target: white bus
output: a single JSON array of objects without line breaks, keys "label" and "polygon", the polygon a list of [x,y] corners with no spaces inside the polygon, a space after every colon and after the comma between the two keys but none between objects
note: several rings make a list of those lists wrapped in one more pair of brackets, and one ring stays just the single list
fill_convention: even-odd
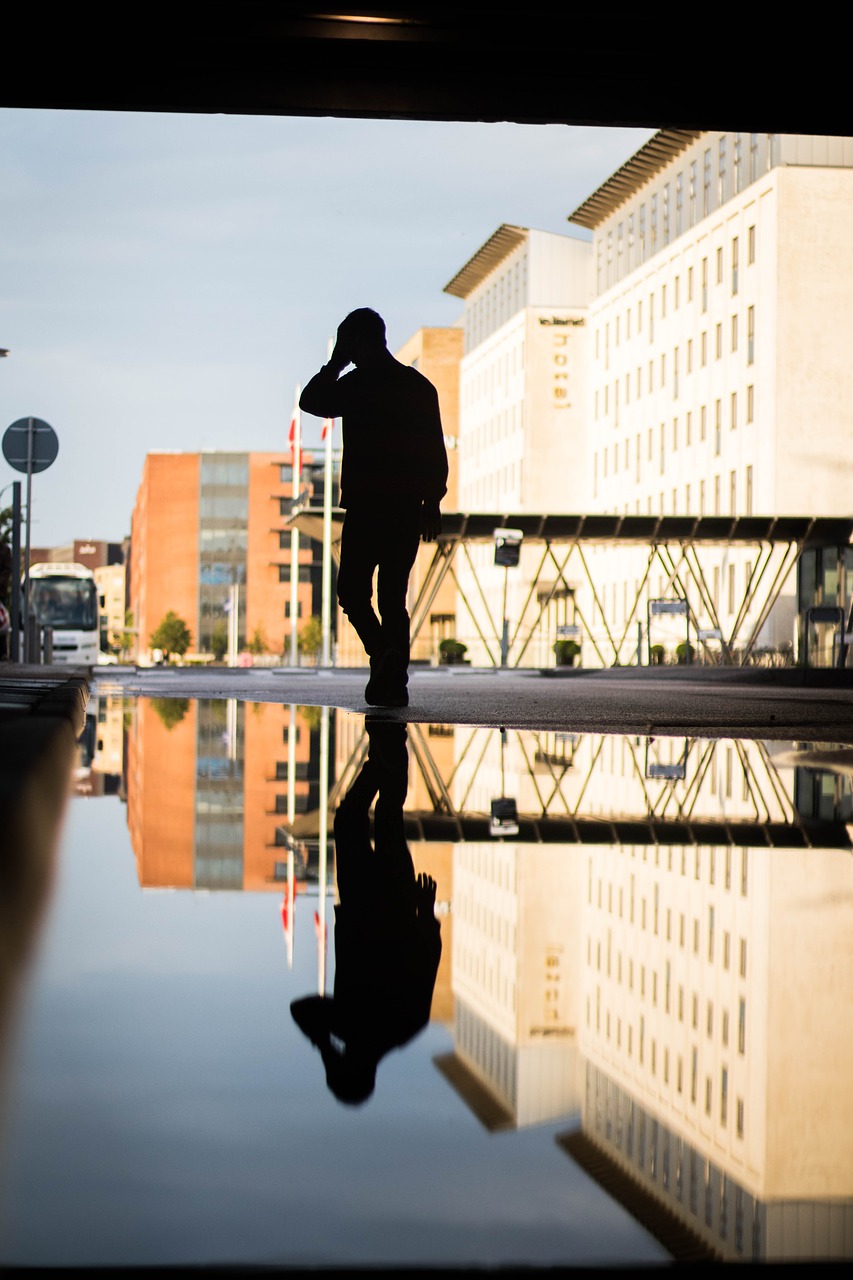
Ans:
[{"label": "white bus", "polygon": [[[97,664],[99,651],[99,597],[94,575],[86,566],[76,562],[47,562],[30,565],[30,611],[35,612],[40,629],[49,625],[53,631],[53,663],[91,665]],[[24,584],[22,584],[22,620],[24,601]]]}]

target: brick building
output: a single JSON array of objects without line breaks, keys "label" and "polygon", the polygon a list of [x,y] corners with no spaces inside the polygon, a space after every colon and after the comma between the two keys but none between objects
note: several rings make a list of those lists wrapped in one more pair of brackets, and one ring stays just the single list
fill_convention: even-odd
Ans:
[{"label": "brick building", "polygon": [[[290,636],[290,533],[284,525],[294,496],[291,457],[287,451],[272,453],[208,451],[197,453],[148,453],[132,517],[129,605],[138,631],[139,660],[151,660],[150,636],[170,609],[183,618],[192,633],[191,651],[209,655],[215,630],[225,622],[231,587],[238,587],[238,643],[240,647],[260,636],[271,654],[284,654]],[[299,549],[299,617],[306,620],[314,609],[319,551],[304,539]],[[303,456],[302,488],[311,488],[310,455]]]}]

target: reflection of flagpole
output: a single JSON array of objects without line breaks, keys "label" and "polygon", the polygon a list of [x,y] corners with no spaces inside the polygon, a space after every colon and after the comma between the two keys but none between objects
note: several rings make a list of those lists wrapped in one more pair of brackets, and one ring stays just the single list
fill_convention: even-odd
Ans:
[{"label": "reflection of flagpole", "polygon": [[288,967],[293,968],[293,951],[295,916],[295,898],[296,886],[295,881],[294,850],[291,842],[288,852],[287,881],[287,888],[289,912],[289,927],[287,931],[287,945]]},{"label": "reflection of flagpole", "polygon": [[291,704],[289,710],[289,722],[287,743],[288,747],[288,772],[287,815],[292,835],[292,829],[295,819],[295,784],[296,762],[296,706]]},{"label": "reflection of flagpole", "polygon": [[[290,595],[291,615],[291,630],[290,661],[293,666],[298,665],[298,593],[299,571],[299,532],[294,523],[291,528],[291,556],[290,573],[291,591]],[[290,439],[292,454],[292,497],[294,502],[298,499],[300,490],[301,456],[301,412],[299,406],[301,387],[298,383],[296,390],[295,401],[290,428]]]},{"label": "reflection of flagpole", "polygon": [[329,706],[324,706],[321,710],[320,743],[319,832],[319,876],[318,931],[319,937],[318,968],[318,992],[325,995],[326,977],[326,898],[329,786]]}]

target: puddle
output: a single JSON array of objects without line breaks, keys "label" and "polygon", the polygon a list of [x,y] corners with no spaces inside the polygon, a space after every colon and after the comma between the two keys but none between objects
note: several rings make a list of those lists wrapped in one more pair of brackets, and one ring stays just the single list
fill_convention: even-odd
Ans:
[{"label": "puddle", "polygon": [[847,1069],[853,1047],[853,878],[850,750],[811,744],[502,731],[468,726],[368,724],[352,712],[261,703],[101,697],[91,703],[54,891],[18,1034],[5,1114],[0,1260],[8,1264],[631,1265],[676,1258],[829,1258],[853,1253],[853,1093]]}]

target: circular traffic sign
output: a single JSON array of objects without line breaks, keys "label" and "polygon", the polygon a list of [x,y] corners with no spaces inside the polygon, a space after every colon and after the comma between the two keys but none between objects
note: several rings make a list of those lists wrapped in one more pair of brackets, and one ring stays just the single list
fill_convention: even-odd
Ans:
[{"label": "circular traffic sign", "polygon": [[18,419],[8,427],[3,436],[2,445],[3,454],[8,464],[17,471],[35,473],[47,469],[57,457],[59,446],[58,438],[55,431],[47,422],[34,417]]}]

